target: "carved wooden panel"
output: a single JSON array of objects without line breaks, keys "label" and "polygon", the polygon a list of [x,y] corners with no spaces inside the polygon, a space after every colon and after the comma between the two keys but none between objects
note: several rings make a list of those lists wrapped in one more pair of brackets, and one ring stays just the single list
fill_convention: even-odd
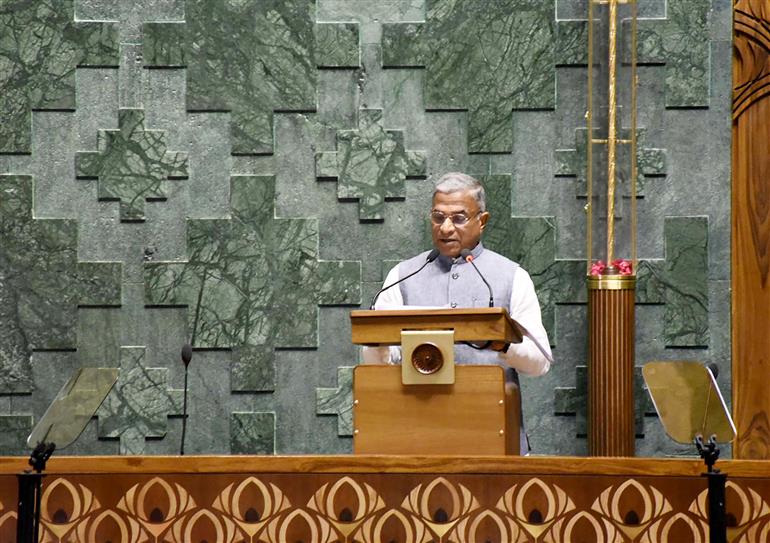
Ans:
[{"label": "carved wooden panel", "polygon": [[[42,542],[260,542],[347,543],[390,542],[411,543],[444,542],[543,542],[652,543],[708,542],[706,487],[698,461],[596,460],[562,458],[509,460],[433,459],[408,463],[409,458],[396,457],[401,466],[394,466],[390,458],[297,458],[280,465],[252,457],[218,459],[214,470],[210,458],[176,458],[177,468],[148,473],[153,465],[135,457],[113,472],[99,468],[100,459],[79,458],[81,468],[70,473],[53,473],[46,478],[42,502]],[[729,478],[727,497],[729,541],[737,543],[766,542],[770,534],[770,470],[766,467],[750,475]],[[0,541],[13,541],[15,531],[15,476],[0,468]],[[729,472],[740,474],[734,463],[725,463]]]},{"label": "carved wooden panel", "polygon": [[770,267],[770,103],[767,98],[770,91],[770,6],[765,0],[737,0],[734,4],[733,146],[732,231],[732,347],[733,407],[738,436],[733,452],[735,458],[770,459],[770,396],[766,391],[770,368],[770,335],[766,332],[770,319],[770,286],[768,282]]}]

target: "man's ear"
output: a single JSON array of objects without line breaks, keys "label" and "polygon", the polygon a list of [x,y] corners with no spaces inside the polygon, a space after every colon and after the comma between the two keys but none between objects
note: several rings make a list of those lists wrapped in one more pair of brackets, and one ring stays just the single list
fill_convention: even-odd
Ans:
[{"label": "man's ear", "polygon": [[486,211],[482,213],[481,214],[479,218],[481,231],[483,231],[489,219],[490,215],[491,214],[487,211]]}]

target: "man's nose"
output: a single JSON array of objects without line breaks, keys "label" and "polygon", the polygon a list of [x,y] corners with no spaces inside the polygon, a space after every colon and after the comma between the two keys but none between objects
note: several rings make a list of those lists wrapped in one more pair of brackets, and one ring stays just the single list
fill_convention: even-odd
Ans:
[{"label": "man's nose", "polygon": [[451,232],[455,230],[455,226],[451,219],[451,217],[447,216],[440,226],[440,231],[443,232]]}]

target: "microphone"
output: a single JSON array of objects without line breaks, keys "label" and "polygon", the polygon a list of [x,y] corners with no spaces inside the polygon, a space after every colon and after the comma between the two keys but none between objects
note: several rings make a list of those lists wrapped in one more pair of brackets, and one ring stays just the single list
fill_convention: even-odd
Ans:
[{"label": "microphone", "polygon": [[184,451],[187,417],[187,405],[188,383],[188,367],[192,357],[192,347],[190,344],[186,344],[182,347],[181,354],[181,359],[184,365],[185,370],[184,377],[183,409],[182,430],[180,450],[180,455],[184,456]]},{"label": "microphone", "polygon": [[191,361],[192,355],[192,347],[190,344],[186,344],[182,347],[181,354],[181,359],[186,369]]},{"label": "microphone", "polygon": [[427,256],[424,264],[419,268],[415,271],[396,281],[391,284],[384,287],[380,290],[377,293],[373,298],[369,310],[375,309],[374,308],[376,301],[380,295],[385,291],[407,279],[411,277],[424,269],[427,265],[435,260],[440,254],[438,250],[434,248]]},{"label": "microphone", "polygon": [[489,292],[489,307],[493,307],[494,303],[493,292],[491,287],[487,280],[484,277],[473,261],[474,257],[469,249],[463,249],[461,252],[461,257],[471,264],[479,276],[487,287]]}]

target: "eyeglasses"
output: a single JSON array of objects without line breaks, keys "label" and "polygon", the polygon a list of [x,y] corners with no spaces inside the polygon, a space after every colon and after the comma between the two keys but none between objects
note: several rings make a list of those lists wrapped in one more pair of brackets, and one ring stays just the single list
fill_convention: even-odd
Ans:
[{"label": "eyeglasses", "polygon": [[454,226],[462,226],[468,223],[472,219],[478,217],[481,213],[481,211],[470,217],[466,214],[461,212],[448,215],[439,211],[431,211],[430,217],[433,224],[438,226],[443,225],[448,218]]}]

